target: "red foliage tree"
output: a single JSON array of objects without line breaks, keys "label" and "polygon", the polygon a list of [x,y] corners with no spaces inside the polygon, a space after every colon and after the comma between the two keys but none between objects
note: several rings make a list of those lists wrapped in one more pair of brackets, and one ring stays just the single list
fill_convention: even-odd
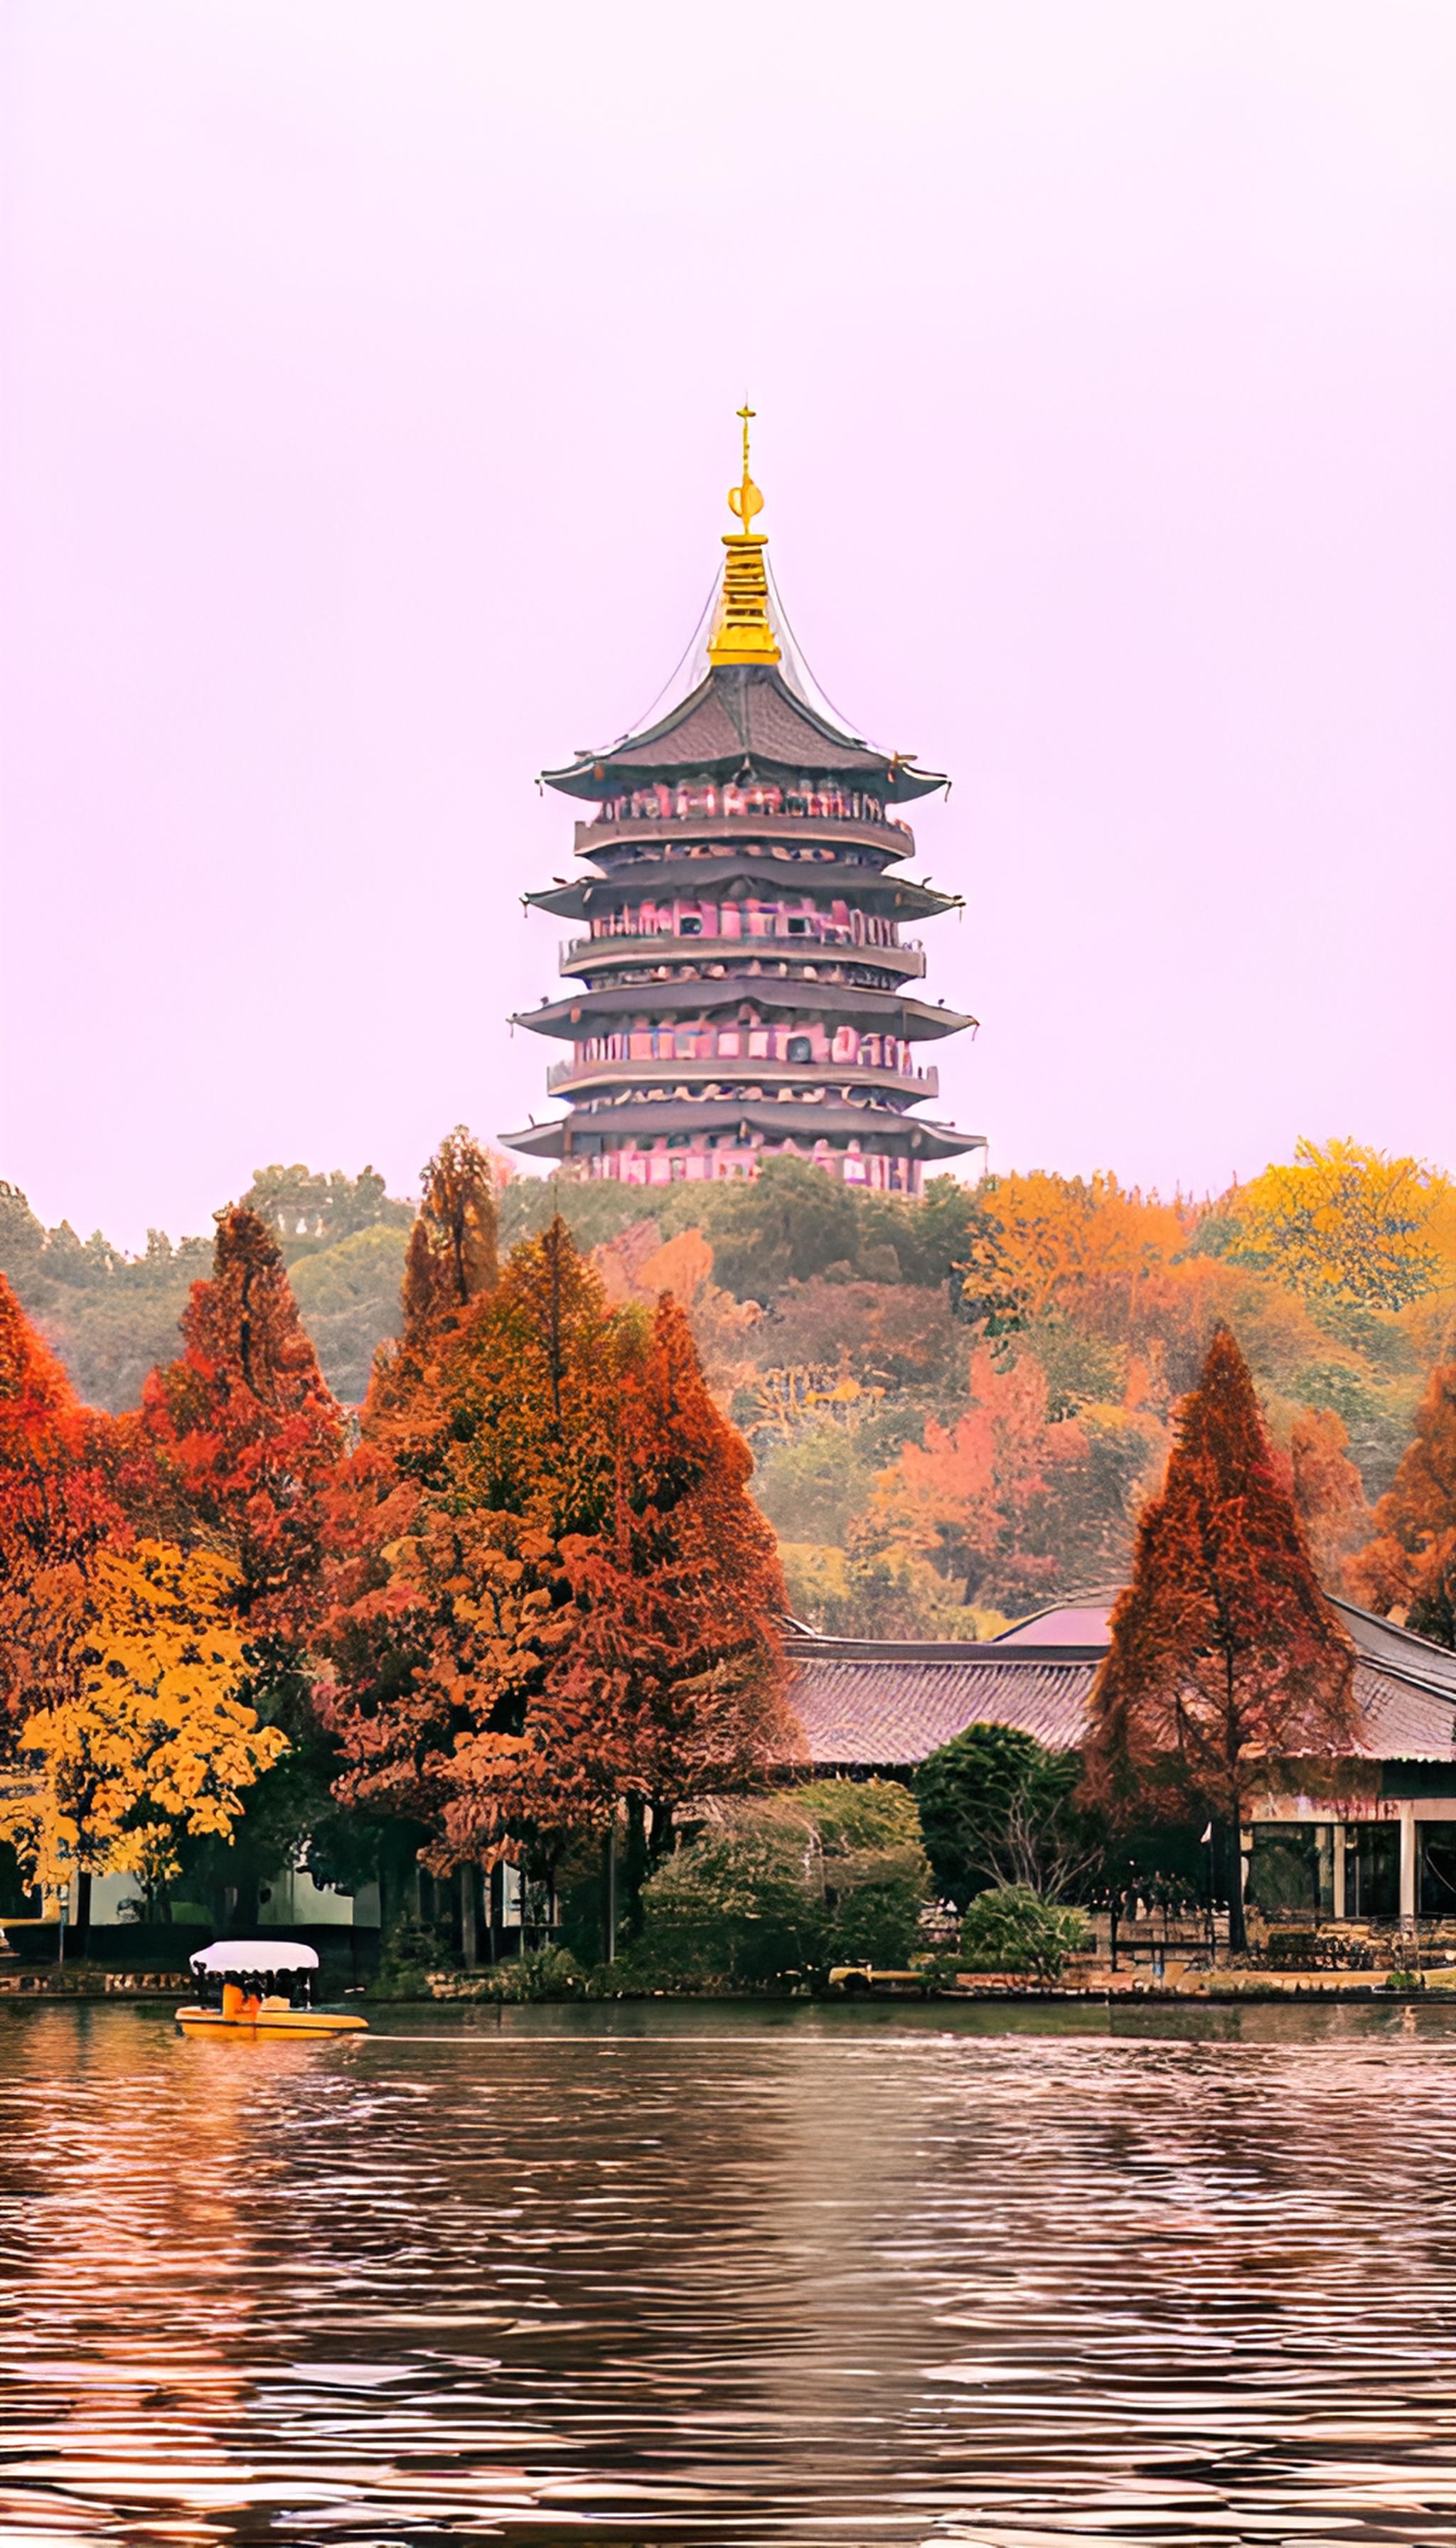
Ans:
[{"label": "red foliage tree", "polygon": [[298,1639],[317,1615],[325,1532],[325,1494],[343,1455],[343,1423],[300,1318],[279,1248],[269,1228],[252,1212],[234,1208],[220,1216],[211,1279],[194,1284],[182,1323],[184,1351],[178,1361],[149,1375],[132,1431],[136,1453],[127,1478],[131,1497],[147,1517],[205,1537],[225,1550],[237,1568],[236,1604],[252,1635]]},{"label": "red foliage tree", "polygon": [[1447,1358],[1433,1369],[1415,1420],[1414,1435],[1402,1460],[1393,1485],[1375,1507],[1373,1540],[1349,1563],[1346,1574],[1357,1597],[1384,1615],[1396,1614],[1411,1629],[1449,1647],[1456,1647],[1456,1363],[1448,1340]]},{"label": "red foliage tree", "polygon": [[798,1749],[798,1731],[784,1700],[786,1674],[778,1625],[787,1599],[773,1534],[748,1492],[753,1455],[707,1392],[687,1320],[670,1294],[661,1296],[646,1356],[626,1369],[615,1410],[611,1500],[594,1531],[566,1537],[560,1550],[571,1604],[530,1722],[541,1769],[602,1816],[626,1799],[629,1829],[628,1893],[633,1908],[642,1877],[671,1842],[674,1808],[685,1798],[745,1785]]},{"label": "red foliage tree", "polygon": [[1320,1592],[1296,1510],[1264,1432],[1250,1375],[1229,1329],[1217,1328],[1196,1390],[1181,1404],[1164,1489],[1140,1516],[1133,1580],[1113,1610],[1111,1648],[1092,1694],[1086,1781],[1088,1796],[1123,1824],[1209,1815],[1224,1828],[1232,1945],[1243,1944],[1237,1832],[1254,1782],[1294,1756],[1338,1754],[1356,1731],[1351,1643]]},{"label": "red foliage tree", "polygon": [[1348,1455],[1346,1427],[1336,1411],[1307,1408],[1300,1410],[1290,1430],[1289,1448],[1294,1498],[1319,1580],[1331,1592],[1344,1592],[1349,1554],[1368,1534],[1371,1516],[1360,1472]]},{"label": "red foliage tree", "polygon": [[80,1407],[61,1364],[32,1327],[5,1278],[0,1275],[0,1708],[12,1718],[46,1692],[57,1623],[68,1618],[85,1570],[96,1545],[122,1529],[121,1517],[107,1488],[100,1455],[103,1426]]},{"label": "red foliage tree", "polygon": [[[543,1828],[544,1791],[525,1774],[524,1719],[541,1684],[566,1592],[557,1543],[565,1531],[593,1526],[605,1504],[611,1464],[605,1423],[626,1327],[607,1313],[598,1281],[560,1223],[514,1251],[500,1281],[442,1321],[424,1313],[384,1374],[379,1410],[372,1395],[361,1451],[344,1486],[357,1515],[333,1578],[334,1599],[320,1640],[327,1668],[319,1700],[350,1765],[338,1786],[345,1803],[411,1816],[432,1836],[428,1862],[440,1872]],[[580,1802],[563,1784],[552,1808],[565,1828]],[[490,1809],[472,1800],[490,1786]]]},{"label": "red foliage tree", "polygon": [[635,1307],[614,1313],[561,1222],[515,1250],[496,1291],[479,1298],[442,1351],[412,1412],[394,1411],[394,1532],[369,1581],[349,1586],[325,1632],[331,1671],[323,1703],[351,1764],[339,1787],[347,1801],[410,1812],[430,1833],[425,1861],[439,1870],[532,1850],[549,1856],[567,1831],[609,1824],[625,1794],[660,1848],[674,1799],[743,1777],[790,1741],[774,1614],[784,1602],[772,1537],[745,1492],[751,1455],[708,1398],[682,1315],[667,1305],[650,1331]]},{"label": "red foliage tree", "polygon": [[330,1759],[312,1703],[308,1646],[322,1611],[333,1487],[345,1447],[342,1414],[322,1378],[271,1228],[253,1212],[236,1206],[219,1217],[212,1276],[194,1285],[182,1320],[183,1354],[147,1377],[138,1412],[118,1425],[125,1447],[119,1480],[133,1517],[147,1533],[216,1548],[231,1562],[230,1601],[244,1640],[248,1676],[240,1694],[266,1724],[285,1733],[290,1749],[250,1789],[242,1819],[226,1842],[205,1854],[198,1880],[235,1893],[234,1916],[246,1926],[255,1918],[259,1883],[307,1841],[329,1797]]}]

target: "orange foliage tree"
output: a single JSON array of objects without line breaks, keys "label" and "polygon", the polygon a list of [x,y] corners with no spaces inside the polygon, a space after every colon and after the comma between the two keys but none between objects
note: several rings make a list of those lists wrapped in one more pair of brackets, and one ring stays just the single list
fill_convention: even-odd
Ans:
[{"label": "orange foliage tree", "polygon": [[770,1536],[745,1492],[750,1456],[708,1400],[681,1314],[663,1311],[651,1331],[637,1309],[608,1310],[599,1281],[560,1222],[514,1250],[496,1289],[477,1300],[418,1394],[410,1426],[396,1409],[393,1455],[404,1471],[368,1582],[345,1576],[323,1639],[329,1667],[322,1702],[350,1763],[339,1789],[350,1802],[408,1812],[427,1832],[426,1862],[439,1870],[532,1851],[549,1858],[567,1831],[610,1823],[623,1796],[636,1796],[658,1835],[681,1794],[729,1782],[762,1764],[781,1732],[781,1666],[769,1613],[783,1597]]},{"label": "orange foliage tree", "polygon": [[325,1494],[343,1454],[343,1423],[300,1318],[278,1244],[267,1225],[251,1212],[234,1207],[219,1217],[211,1278],[194,1284],[182,1321],[183,1355],[147,1377],[138,1417],[128,1424],[132,1454],[123,1482],[137,1513],[201,1535],[228,1555],[235,1569],[234,1603],[256,1648],[269,1638],[296,1644],[317,1613],[325,1529]]},{"label": "orange foliage tree", "polygon": [[1318,1577],[1327,1590],[1342,1593],[1346,1585],[1347,1562],[1352,1552],[1368,1535],[1371,1516],[1360,1472],[1348,1454],[1348,1433],[1342,1420],[1334,1410],[1305,1408],[1297,1413],[1290,1431],[1289,1448],[1294,1498]]},{"label": "orange foliage tree", "polygon": [[0,1275],[0,1711],[12,1721],[44,1695],[53,1662],[52,1641],[78,1595],[91,1555],[117,1526],[119,1517],[102,1473],[97,1429],[81,1409],[62,1366],[32,1327],[4,1277]]},{"label": "orange foliage tree", "polygon": [[1208,1815],[1222,1827],[1232,1945],[1244,1941],[1237,1834],[1253,1784],[1291,1757],[1339,1754],[1356,1731],[1351,1643],[1320,1592],[1295,1505],[1265,1434],[1249,1372],[1230,1330],[1222,1325],[1213,1337],[1198,1388],[1180,1405],[1164,1488],[1139,1518],[1133,1580],[1114,1607],[1110,1650],[1092,1694],[1086,1764],[1086,1795],[1122,1825]]},{"label": "orange foliage tree", "polygon": [[1108,1544],[1107,1515],[1120,1516],[1125,1493],[1161,1438],[1157,1419],[1133,1408],[1092,1410],[1079,1418],[1050,1419],[1046,1372],[1030,1353],[1004,1365],[982,1344],[970,1356],[968,1410],[951,1425],[930,1419],[921,1442],[906,1442],[893,1465],[876,1477],[871,1505],[856,1537],[861,1552],[894,1547],[930,1559],[951,1577],[964,1577],[967,1599],[1014,1610],[1058,1588],[1069,1589],[1068,1578],[1119,1562],[1119,1548]]},{"label": "orange foliage tree", "polygon": [[312,1701],[307,1646],[321,1613],[331,1493],[345,1448],[342,1413],[322,1378],[271,1228],[251,1210],[234,1207],[219,1216],[211,1277],[194,1285],[182,1320],[183,1353],[148,1376],[137,1414],[118,1420],[124,1452],[118,1478],[132,1519],[145,1534],[206,1546],[228,1560],[228,1602],[242,1636],[247,1670],[238,1697],[286,1739],[250,1792],[243,1820],[224,1852],[203,1852],[199,1880],[235,1891],[234,1917],[246,1926],[254,1917],[261,1878],[304,1846],[328,1795],[327,1757]]},{"label": "orange foliage tree", "polygon": [[1433,1369],[1416,1417],[1414,1435],[1404,1456],[1392,1486],[1375,1506],[1373,1539],[1347,1566],[1347,1578],[1357,1597],[1382,1614],[1398,1614],[1411,1629],[1449,1647],[1456,1647],[1456,1363],[1449,1356]]}]

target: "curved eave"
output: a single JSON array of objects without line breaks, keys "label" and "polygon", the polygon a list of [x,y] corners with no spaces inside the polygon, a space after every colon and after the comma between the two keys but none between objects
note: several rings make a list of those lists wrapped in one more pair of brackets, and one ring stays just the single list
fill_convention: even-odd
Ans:
[{"label": "curved eave", "polygon": [[584,989],[580,995],[513,1016],[511,1024],[573,1042],[592,1032],[593,1025],[636,1015],[688,1014],[705,1017],[738,1010],[743,1006],[864,1021],[912,1041],[936,1041],[977,1025],[975,1018],[902,997],[902,993],[829,981],[729,974],[721,979],[679,980]]},{"label": "curved eave", "polygon": [[713,757],[694,755],[690,760],[657,759],[621,763],[608,751],[562,770],[540,772],[541,782],[579,799],[598,803],[637,786],[658,782],[673,783],[687,774],[721,782],[735,778],[748,765],[755,776],[782,783],[802,774],[849,779],[870,787],[887,802],[907,802],[950,786],[949,774],[935,774],[878,759],[850,761],[829,757],[789,761],[760,751],[736,751]]},{"label": "curved eave", "polygon": [[899,911],[909,918],[930,918],[960,907],[964,900],[887,870],[876,870],[828,862],[801,864],[729,856],[689,861],[635,860],[619,863],[606,877],[589,876],[521,896],[523,903],[564,918],[587,918],[593,909],[615,907],[626,893],[650,889],[659,894],[679,884],[685,898],[728,877],[815,894],[838,891],[849,903]]},{"label": "curved eave", "polygon": [[949,1158],[985,1146],[984,1136],[959,1134],[955,1128],[882,1109],[866,1109],[845,1105],[720,1100],[631,1102],[590,1114],[580,1113],[500,1137],[505,1146],[531,1156],[559,1159],[565,1155],[565,1135],[597,1135],[619,1140],[629,1136],[667,1136],[677,1132],[731,1131],[742,1125],[760,1136],[858,1138],[867,1149],[910,1154],[925,1159]]},{"label": "curved eave", "polygon": [[731,777],[748,764],[761,774],[843,776],[868,785],[894,802],[920,796],[948,784],[945,774],[922,772],[902,756],[880,754],[862,738],[845,735],[798,697],[775,667],[717,667],[658,724],[540,775],[543,781],[568,794],[597,801],[645,781],[690,774]]}]

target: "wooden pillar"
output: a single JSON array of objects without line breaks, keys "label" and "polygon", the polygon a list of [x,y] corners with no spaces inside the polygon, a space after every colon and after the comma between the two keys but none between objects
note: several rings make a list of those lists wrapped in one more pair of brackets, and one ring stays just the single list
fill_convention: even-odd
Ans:
[{"label": "wooden pillar", "polygon": [[1400,1812],[1400,1914],[1403,1929],[1409,1930],[1414,1927],[1417,1904],[1417,1851],[1418,1837],[1413,1800],[1402,1801]]},{"label": "wooden pillar", "polygon": [[1337,1923],[1346,1920],[1346,1826],[1342,1823],[1335,1823],[1332,1828],[1332,1916]]}]

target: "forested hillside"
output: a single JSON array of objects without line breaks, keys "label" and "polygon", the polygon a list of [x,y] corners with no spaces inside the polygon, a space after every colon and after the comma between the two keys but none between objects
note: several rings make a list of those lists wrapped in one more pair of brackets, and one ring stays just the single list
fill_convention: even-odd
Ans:
[{"label": "forested hillside", "polygon": [[[504,1176],[500,1232],[505,1247],[562,1213],[581,1244],[594,1249],[612,1299],[651,1301],[669,1287],[687,1305],[711,1387],[755,1447],[757,1497],[779,1536],[792,1598],[800,1614],[839,1632],[964,1635],[1073,1589],[1120,1580],[1138,1506],[1162,1473],[1174,1401],[1191,1386],[1215,1323],[1230,1324],[1255,1375],[1273,1437],[1291,1464],[1318,1561],[1331,1582],[1371,1536],[1370,1504],[1390,1487],[1456,1312],[1456,1199],[1443,1175],[1333,1141],[1214,1202],[1158,1201],[1100,1178],[1009,1175],[969,1188],[943,1177],[919,1205],[848,1191],[805,1162],[773,1160],[757,1182],[635,1190]],[[138,1260],[62,1226],[46,1233],[14,1189],[0,1187],[0,1264],[89,1402],[115,1410],[136,1403],[146,1369],[170,1355],[189,1284],[206,1272],[212,1241],[153,1233]],[[400,1284],[413,1204],[387,1196],[381,1177],[269,1166],[239,1200],[277,1230],[300,1308],[331,1389],[348,1405],[362,1400],[377,1343],[398,1332]]]}]

